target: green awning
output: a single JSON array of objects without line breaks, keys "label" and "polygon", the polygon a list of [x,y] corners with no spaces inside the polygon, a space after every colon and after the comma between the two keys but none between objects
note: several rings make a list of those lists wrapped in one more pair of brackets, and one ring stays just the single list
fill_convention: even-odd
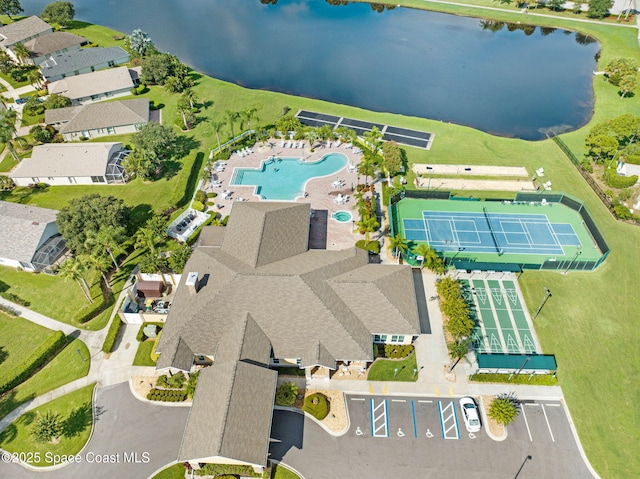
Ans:
[{"label": "green awning", "polygon": [[557,371],[557,364],[554,355],[516,354],[493,354],[479,353],[477,357],[479,369],[486,369],[499,370],[503,369],[510,370],[542,370]]}]

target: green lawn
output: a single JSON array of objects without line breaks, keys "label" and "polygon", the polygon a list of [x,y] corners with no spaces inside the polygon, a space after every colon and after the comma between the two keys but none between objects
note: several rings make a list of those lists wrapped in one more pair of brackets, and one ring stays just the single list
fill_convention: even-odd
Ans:
[{"label": "green lawn", "polygon": [[[65,455],[77,454],[84,446],[88,440],[91,432],[93,419],[92,412],[92,396],[95,385],[89,385],[45,404],[21,416],[4,430],[0,435],[0,447],[9,452],[22,453],[39,453],[40,461],[34,460],[30,465],[42,467],[55,465],[45,461],[46,453]],[[39,413],[43,414],[50,410],[58,414],[64,425],[64,432],[57,444],[37,442],[32,434],[33,425]]]},{"label": "green lawn", "polygon": [[0,312],[0,384],[4,383],[9,375],[28,357],[30,353],[46,340],[53,332],[53,331],[22,318],[18,317],[12,317]]},{"label": "green lawn", "polygon": [[[59,277],[43,274],[36,274],[22,271],[0,265],[0,276],[2,280],[8,287],[7,291],[30,303],[29,308],[57,320],[80,327],[75,318],[89,309],[90,306],[77,283],[65,280]],[[101,294],[98,284],[100,276],[91,270],[87,270],[85,277],[91,286],[92,297],[95,301],[100,299]]]},{"label": "green lawn", "polygon": [[402,360],[396,360],[382,359],[376,360],[370,369],[368,374],[367,379],[373,381],[398,381],[413,382],[417,380],[417,375],[414,371],[417,367],[415,354],[411,354],[410,356]]},{"label": "green lawn", "polygon": [[[570,192],[585,201],[612,249],[609,259],[595,273],[572,273],[567,276],[551,273],[527,271],[521,278],[521,285],[530,310],[537,308],[546,285],[554,294],[536,321],[536,329],[545,352],[557,354],[565,396],[589,459],[603,477],[626,477],[629,471],[640,470],[640,458],[635,452],[640,446],[640,414],[633,400],[640,395],[640,385],[637,379],[640,354],[634,340],[637,335],[637,312],[640,308],[640,297],[636,292],[640,279],[640,229],[615,221],[557,147],[551,141],[533,142],[495,137],[469,128],[430,120],[385,113],[375,113],[352,107],[265,91],[250,90],[194,73],[196,80],[195,92],[206,105],[200,114],[203,119],[188,135],[193,146],[189,155],[174,165],[177,172],[172,178],[145,184],[137,180],[123,186],[60,187],[37,191],[20,188],[11,193],[0,193],[0,199],[58,208],[67,204],[69,200],[90,192],[113,194],[136,208],[136,216],[141,219],[152,210],[160,211],[190,197],[195,179],[190,176],[199,153],[205,157],[217,142],[209,121],[224,119],[224,111],[256,106],[263,125],[271,125],[286,105],[294,112],[301,108],[433,132],[436,136],[431,151],[406,148],[411,162],[465,163],[494,165],[525,166],[531,171],[543,166],[555,190]],[[532,13],[525,18],[530,23],[578,30],[596,37],[602,42],[600,69],[614,57],[631,57],[640,60],[636,30],[608,25],[581,23],[563,19],[538,17]],[[626,112],[640,115],[638,97],[620,99],[614,87],[595,77],[596,110],[588,126],[561,136],[579,158],[584,154],[584,138],[593,124]],[[41,286],[39,276],[30,286],[27,280],[17,294],[32,301],[35,308],[64,312],[67,303],[81,306],[83,298],[75,285],[47,289],[46,280]],[[522,21],[523,15],[509,7],[483,0],[468,0],[511,10],[504,12],[411,0],[404,0],[402,4],[464,15],[473,15],[500,20]],[[164,124],[174,124],[177,97],[157,87],[152,87],[147,96],[163,106]],[[108,41],[109,33],[98,28],[91,39],[99,43]],[[2,279],[14,289],[15,275],[6,276],[1,268]],[[229,135],[228,126],[220,137],[223,142]],[[412,368],[403,370],[403,374],[412,374]],[[51,293],[59,291],[63,294],[61,298]],[[56,297],[55,305],[45,303]],[[36,294],[42,285],[45,292]]]},{"label": "green lawn", "polygon": [[150,479],[184,479],[185,475],[185,468],[182,463],[178,463],[168,467],[164,469]]},{"label": "green lawn", "polygon": [[133,362],[133,366],[155,366],[156,362],[151,359],[150,354],[153,350],[154,340],[148,340],[139,343],[137,351]]},{"label": "green lawn", "polygon": [[283,465],[274,465],[272,469],[271,479],[302,479],[297,474]]},{"label": "green lawn", "polygon": [[25,402],[88,374],[90,365],[89,351],[85,344],[79,339],[75,339],[39,371],[26,381],[10,391],[0,396],[0,418],[5,416],[14,409]]}]

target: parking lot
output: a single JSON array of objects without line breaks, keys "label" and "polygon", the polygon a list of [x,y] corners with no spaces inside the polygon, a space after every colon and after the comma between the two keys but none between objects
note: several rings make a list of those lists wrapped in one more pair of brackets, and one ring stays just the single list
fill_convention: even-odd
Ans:
[{"label": "parking lot", "polygon": [[522,411],[514,423],[508,427],[508,435],[504,441],[495,441],[488,436],[485,423],[479,433],[471,434],[465,430],[458,399],[450,397],[406,397],[359,395],[346,395],[351,428],[341,437],[330,436],[314,422],[295,413],[275,410],[272,431],[271,458],[281,460],[297,469],[308,479],[330,477],[338,479],[355,477],[384,478],[399,476],[411,478],[449,478],[472,477],[476,479],[513,479],[565,479],[593,477],[582,457],[572,433],[564,407],[557,401],[524,401]]}]

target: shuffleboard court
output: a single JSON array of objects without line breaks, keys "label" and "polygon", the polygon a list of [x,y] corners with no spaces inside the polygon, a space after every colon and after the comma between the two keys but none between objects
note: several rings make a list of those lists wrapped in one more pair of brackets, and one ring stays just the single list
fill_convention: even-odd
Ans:
[{"label": "shuffleboard court", "polygon": [[[467,297],[475,307],[478,313],[476,327],[472,335],[475,351],[481,353],[518,354],[533,354],[537,352],[536,344],[519,299],[515,283],[511,281],[476,279],[470,281],[463,279],[461,281],[467,293]],[[473,292],[469,296],[468,292]]]}]

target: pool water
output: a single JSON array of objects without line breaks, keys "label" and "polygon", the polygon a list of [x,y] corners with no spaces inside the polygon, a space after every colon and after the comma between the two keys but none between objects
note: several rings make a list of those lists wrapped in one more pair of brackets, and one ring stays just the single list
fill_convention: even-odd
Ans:
[{"label": "pool water", "polygon": [[352,215],[350,212],[346,211],[338,211],[332,214],[332,218],[341,223],[345,223],[348,222],[352,220]]},{"label": "pool water", "polygon": [[270,158],[262,162],[261,167],[257,168],[235,168],[230,184],[232,186],[243,186],[256,185],[255,193],[263,200],[278,200],[293,201],[298,197],[304,196],[306,183],[311,179],[335,174],[344,168],[347,164],[348,160],[345,155],[338,153],[329,153],[316,162],[304,162],[298,158]]}]

